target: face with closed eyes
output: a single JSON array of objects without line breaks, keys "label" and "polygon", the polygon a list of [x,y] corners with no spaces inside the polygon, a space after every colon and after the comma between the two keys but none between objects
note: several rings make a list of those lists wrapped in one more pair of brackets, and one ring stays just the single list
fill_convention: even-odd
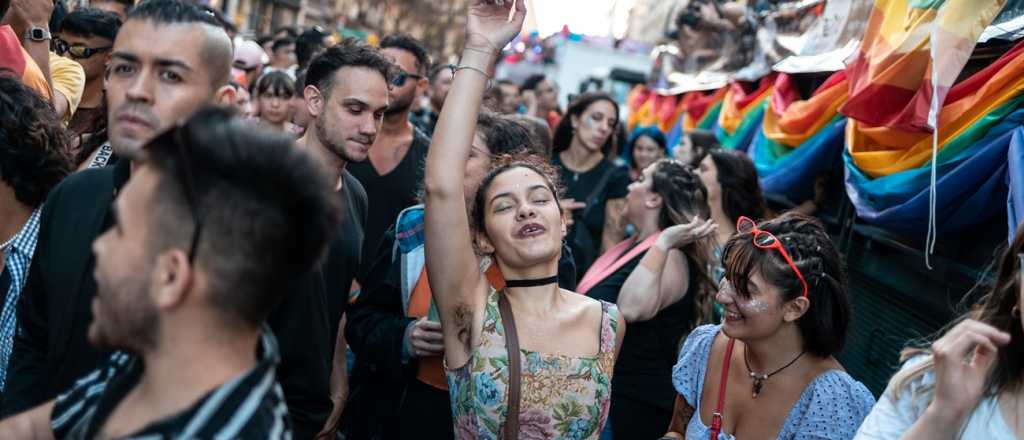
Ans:
[{"label": "face with closed eyes", "polygon": [[561,244],[566,232],[566,224],[549,182],[534,170],[524,167],[515,167],[497,175],[487,189],[484,212],[485,234],[477,239],[485,253],[494,253],[505,267],[525,269],[559,260]]}]

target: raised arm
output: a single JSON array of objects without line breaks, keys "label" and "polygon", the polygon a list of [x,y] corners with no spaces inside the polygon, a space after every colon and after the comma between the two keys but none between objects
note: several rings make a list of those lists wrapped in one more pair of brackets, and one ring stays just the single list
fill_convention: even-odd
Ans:
[{"label": "raised arm", "polygon": [[627,279],[620,291],[617,303],[626,322],[639,322],[651,319],[664,308],[678,301],[686,295],[690,276],[686,262],[686,256],[678,249],[713,233],[716,225],[710,220],[705,221],[696,218],[690,223],[672,226],[661,232],[655,243]]},{"label": "raised arm", "polygon": [[513,4],[510,0],[471,0],[469,7],[466,44],[449,93],[437,123],[427,158],[425,181],[426,202],[425,217],[425,252],[430,286],[440,314],[447,364],[453,367],[460,367],[467,361],[476,325],[482,316],[486,280],[477,269],[478,263],[473,249],[464,191],[464,169],[472,146],[478,114],[485,89],[500,49],[519,33],[525,18],[525,0],[514,1],[515,14],[509,19]]}]

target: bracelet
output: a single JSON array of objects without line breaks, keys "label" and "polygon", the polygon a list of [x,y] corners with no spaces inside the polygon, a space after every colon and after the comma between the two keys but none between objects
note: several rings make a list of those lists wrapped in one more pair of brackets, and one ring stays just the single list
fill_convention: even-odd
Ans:
[{"label": "bracelet", "polygon": [[490,75],[483,70],[479,68],[471,66],[466,65],[462,66],[456,66],[452,65],[453,76],[457,73],[462,70],[472,70],[480,73],[486,77],[489,81],[491,79]]}]

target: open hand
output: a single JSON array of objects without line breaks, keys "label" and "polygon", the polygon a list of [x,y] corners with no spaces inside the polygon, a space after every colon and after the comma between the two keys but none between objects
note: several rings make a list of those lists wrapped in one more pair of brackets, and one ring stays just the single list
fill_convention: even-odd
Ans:
[{"label": "open hand", "polygon": [[663,230],[658,240],[665,246],[670,249],[680,248],[709,236],[717,230],[717,226],[712,219],[703,220],[695,216],[689,223],[674,225]]},{"label": "open hand", "polygon": [[526,14],[525,0],[471,0],[468,10],[467,36],[466,45],[494,51],[496,56],[498,51],[510,42],[522,29]]},{"label": "open hand", "polygon": [[932,409],[951,417],[963,417],[978,404],[986,391],[987,376],[997,357],[998,347],[1006,344],[1011,340],[1009,335],[987,324],[968,319],[960,323],[931,346],[934,359],[935,389]]}]

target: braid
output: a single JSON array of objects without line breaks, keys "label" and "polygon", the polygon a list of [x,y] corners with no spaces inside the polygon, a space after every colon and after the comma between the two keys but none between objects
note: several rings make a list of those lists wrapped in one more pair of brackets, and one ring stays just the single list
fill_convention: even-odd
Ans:
[{"label": "braid", "polygon": [[[678,161],[663,159],[658,162],[652,177],[652,190],[663,198],[663,206],[659,214],[659,227],[663,229],[675,225],[689,222],[694,216],[704,220],[710,217],[710,210],[707,203],[707,190],[693,168]],[[699,240],[680,249],[690,263],[691,276],[695,281],[696,290],[694,299],[696,304],[695,325],[712,322],[712,318],[716,283],[709,270],[712,252],[710,240]]]},{"label": "braid", "polygon": [[[759,228],[775,235],[808,285],[809,309],[796,321],[804,337],[807,351],[818,356],[829,356],[840,351],[844,343],[850,316],[850,306],[845,273],[840,255],[818,219],[799,214],[787,213],[777,218],[760,224]],[[802,296],[802,285],[780,253],[774,251],[764,252],[754,247],[749,234],[737,234],[727,244],[723,256],[727,271],[727,276],[742,296],[749,297],[746,282],[751,272],[758,268],[767,282],[778,288],[782,301],[789,301]]]}]

